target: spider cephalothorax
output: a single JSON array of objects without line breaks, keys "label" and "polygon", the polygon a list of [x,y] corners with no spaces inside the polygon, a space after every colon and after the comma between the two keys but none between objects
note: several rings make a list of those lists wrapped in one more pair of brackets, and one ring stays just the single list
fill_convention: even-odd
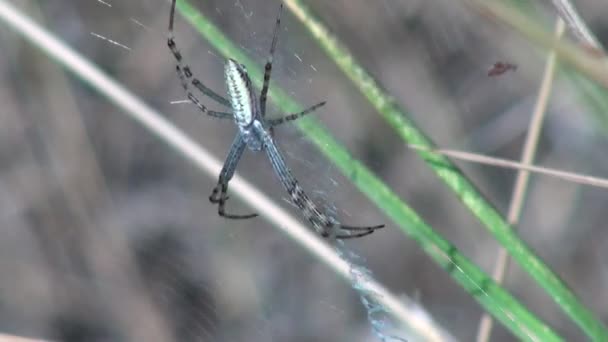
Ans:
[{"label": "spider cephalothorax", "polygon": [[[291,201],[300,209],[306,219],[310,221],[317,232],[326,237],[332,236],[339,239],[354,238],[368,235],[385,225],[358,227],[342,225],[336,219],[321,212],[304,191],[293,176],[275,143],[271,133],[272,128],[285,122],[295,120],[314,111],[326,103],[322,102],[299,113],[292,114],[276,119],[265,119],[266,103],[273,60],[280,24],[281,5],[275,26],[270,52],[265,68],[263,85],[258,102],[245,66],[232,59],[228,59],[225,66],[225,78],[229,100],[203,85],[192,73],[188,66],[182,64],[182,56],[176,45],[173,34],[173,28],[176,0],[173,0],[170,15],[168,46],[177,62],[176,69],[182,85],[189,99],[205,114],[219,118],[233,119],[238,129],[219,177],[218,182],[210,197],[210,202],[218,204],[218,214],[223,217],[233,219],[246,219],[254,217],[258,214],[237,215],[225,213],[225,206],[227,199],[228,184],[246,147],[253,151],[264,151],[268,158],[276,175],[290,196]],[[190,84],[205,95],[231,110],[231,112],[220,112],[210,110],[198,100],[190,90]]]}]

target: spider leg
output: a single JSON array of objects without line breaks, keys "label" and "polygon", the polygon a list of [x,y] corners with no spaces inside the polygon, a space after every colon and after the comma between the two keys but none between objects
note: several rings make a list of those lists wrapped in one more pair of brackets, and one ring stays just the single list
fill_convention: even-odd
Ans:
[{"label": "spider leg", "polygon": [[268,58],[265,67],[263,85],[261,92],[260,99],[260,104],[261,116],[264,117],[266,113],[266,109],[267,95],[269,87],[269,83],[272,69],[273,57],[275,50],[277,42],[280,25],[282,9],[283,9],[283,4],[281,3],[277,17],[275,26],[270,50]]},{"label": "spider leg", "polygon": [[[362,237],[368,235],[369,235],[375,231],[373,230],[369,230],[367,231],[355,234],[341,234],[335,235],[335,238],[338,239],[349,239]],[[324,237],[327,238],[331,237],[330,233],[325,232],[325,233],[320,234]]]},{"label": "spider leg", "polygon": [[313,112],[317,109],[325,105],[326,103],[324,100],[323,102],[316,104],[305,110],[301,112],[293,114],[290,114],[280,118],[274,119],[270,119],[266,120],[270,127],[274,127],[282,124],[286,122],[296,120],[304,116]]},{"label": "spider leg", "polygon": [[[331,218],[321,212],[304,191],[293,176],[290,170],[287,166],[281,154],[269,133],[260,125],[255,126],[264,143],[264,148],[275,172],[278,176],[282,184],[290,196],[292,201],[302,212],[305,218],[309,220],[317,231],[324,237],[334,237],[338,239],[356,238],[371,234],[377,229],[384,227],[383,225],[364,227],[343,226]],[[354,234],[336,234],[338,230],[355,231],[362,231]]]},{"label": "spider leg", "polygon": [[[227,119],[232,119],[233,117],[232,113],[213,111],[209,110],[205,113],[209,116],[214,117],[212,118]],[[200,109],[202,105],[200,105],[200,103],[195,102],[196,98],[194,98],[194,101],[189,95],[189,100],[197,105]]]},{"label": "spider leg", "polygon": [[375,230],[380,229],[385,227],[384,223],[380,225],[365,227],[353,226],[343,225],[339,226],[344,230],[356,231],[372,229]]},{"label": "spider leg", "polygon": [[229,214],[225,212],[225,205],[228,198],[227,191],[229,182],[233,176],[237,165],[245,149],[246,144],[241,134],[238,133],[234,139],[227,157],[219,176],[219,179],[217,184],[209,198],[210,202],[218,204],[218,214],[224,218],[233,219],[249,219],[258,216],[257,214],[251,214],[241,215]]},{"label": "spider leg", "polygon": [[188,99],[196,105],[200,109],[202,113],[218,118],[233,118],[231,113],[218,112],[210,110],[190,91],[189,82],[190,82],[205,95],[219,103],[230,108],[230,102],[209,88],[203,85],[198,79],[194,77],[189,66],[182,64],[183,57],[176,44],[173,31],[176,1],[177,0],[173,0],[170,15],[169,28],[168,26],[169,36],[167,42],[168,46],[172,53],[176,61],[176,71],[180,79],[182,87],[183,87],[187,94]]},{"label": "spider leg", "polygon": [[197,79],[193,77],[192,83],[200,92],[212,99],[228,108],[232,108],[230,103],[227,99],[223,97],[204,85],[204,84]]}]

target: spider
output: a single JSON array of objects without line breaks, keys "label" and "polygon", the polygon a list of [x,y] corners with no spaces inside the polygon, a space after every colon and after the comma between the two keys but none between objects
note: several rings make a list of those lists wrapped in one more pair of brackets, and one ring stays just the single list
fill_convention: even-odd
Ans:
[{"label": "spider", "polygon": [[[189,66],[183,63],[183,58],[175,42],[173,30],[176,0],[172,0],[172,6],[170,12],[168,46],[176,61],[176,71],[189,100],[197,106],[201,112],[210,116],[223,119],[233,119],[238,129],[220,174],[218,182],[209,198],[211,202],[218,205],[218,215],[228,219],[249,219],[259,215],[255,214],[238,215],[226,213],[225,206],[228,199],[227,191],[229,182],[233,176],[238,163],[246,148],[255,152],[264,151],[269,159],[274,172],[294,203],[319,234],[325,237],[332,237],[338,239],[356,238],[371,234],[376,230],[384,227],[384,225],[361,227],[342,225],[336,219],[321,212],[304,191],[293,176],[273,138],[272,129],[286,122],[296,120],[323,106],[325,102],[318,103],[301,112],[274,119],[265,119],[267,97],[274,53],[276,47],[283,5],[281,4],[275,26],[269,55],[266,62],[262,89],[258,102],[245,66],[232,59],[226,61],[224,73],[229,99],[223,97],[201,83],[193,74]],[[231,112],[222,112],[210,110],[190,91],[190,84],[204,95],[231,110]]]}]

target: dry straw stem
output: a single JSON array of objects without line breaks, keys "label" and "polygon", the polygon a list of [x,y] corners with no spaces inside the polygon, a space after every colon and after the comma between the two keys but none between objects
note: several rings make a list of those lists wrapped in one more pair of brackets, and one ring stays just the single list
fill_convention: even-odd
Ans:
[{"label": "dry straw stem", "polygon": [[[57,62],[98,91],[117,106],[123,109],[125,114],[141,124],[153,134],[210,176],[216,177],[222,166],[221,162],[166,120],[162,116],[109,77],[90,62],[32,21],[4,0],[0,0],[0,18],[15,30]],[[231,182],[231,189],[246,203],[261,213],[271,223],[284,232],[302,247],[306,249],[342,277],[352,281],[351,265],[343,259],[328,245],[309,229],[254,187],[237,175]],[[416,336],[421,339],[431,341],[440,341],[453,340],[450,336],[425,315],[421,315],[419,307],[410,308],[404,305],[402,301],[369,276],[365,279],[357,279],[359,285],[363,291],[375,294],[377,302],[384,306],[387,310]]]},{"label": "dry straw stem", "polygon": [[[546,113],[555,76],[557,60],[556,55],[554,50],[549,52],[536,104],[531,118],[522,156],[521,161],[523,165],[528,166],[532,164],[535,157],[543,121]],[[510,203],[507,218],[508,222],[515,229],[519,223],[527,189],[530,177],[530,171],[520,169],[518,173]],[[507,251],[503,247],[499,247],[497,258],[494,269],[493,278],[498,284],[502,284],[509,265],[509,257]],[[492,318],[485,312],[480,321],[477,338],[477,342],[482,342],[489,341],[491,334],[493,322]],[[559,40],[562,36],[565,29],[565,22],[560,18],[556,19],[555,36]]]},{"label": "dry straw stem", "polygon": [[446,156],[458,160],[466,161],[493,166],[531,172],[549,176],[579,184],[602,188],[608,188],[608,179],[555,169],[531,165],[515,161],[462,151],[447,149],[436,149],[413,145],[407,145],[412,149]]},{"label": "dry straw stem", "polygon": [[608,88],[608,65],[605,59],[595,54],[583,49],[579,45],[565,41],[557,41],[551,33],[546,30],[539,24],[528,17],[511,5],[504,1],[480,0],[461,0],[475,9],[488,18],[502,22],[520,33],[533,42],[544,47],[549,50],[554,49],[561,61],[570,64],[591,79],[595,80],[605,88]]}]

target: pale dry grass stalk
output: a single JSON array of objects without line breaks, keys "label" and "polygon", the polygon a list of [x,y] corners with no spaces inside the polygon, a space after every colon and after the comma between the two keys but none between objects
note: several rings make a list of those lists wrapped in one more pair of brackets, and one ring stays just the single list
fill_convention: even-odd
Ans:
[{"label": "pale dry grass stalk", "polygon": [[[543,121],[546,113],[555,76],[557,57],[555,51],[551,50],[548,55],[543,76],[534,110],[531,118],[522,156],[521,161],[522,164],[528,166],[534,162]],[[527,188],[529,184],[530,172],[526,170],[519,170],[510,202],[507,218],[510,225],[515,229],[519,223],[524,202]],[[499,247],[497,258],[493,272],[493,278],[499,284],[503,283],[509,264],[510,260],[508,252],[503,247]],[[480,321],[477,338],[477,342],[484,342],[489,341],[492,332],[493,318],[486,313],[484,313]],[[555,27],[555,35],[556,39],[560,39],[564,32],[565,28],[565,21],[558,17]]]},{"label": "pale dry grass stalk", "polygon": [[515,161],[493,157],[485,155],[462,151],[447,149],[434,149],[413,145],[408,145],[409,148],[438,154],[449,157],[456,160],[467,161],[475,163],[523,171],[540,174],[553,177],[574,183],[608,189],[608,179],[591,176],[578,173],[564,171],[552,168],[543,167],[532,165],[527,165],[523,163]]}]

